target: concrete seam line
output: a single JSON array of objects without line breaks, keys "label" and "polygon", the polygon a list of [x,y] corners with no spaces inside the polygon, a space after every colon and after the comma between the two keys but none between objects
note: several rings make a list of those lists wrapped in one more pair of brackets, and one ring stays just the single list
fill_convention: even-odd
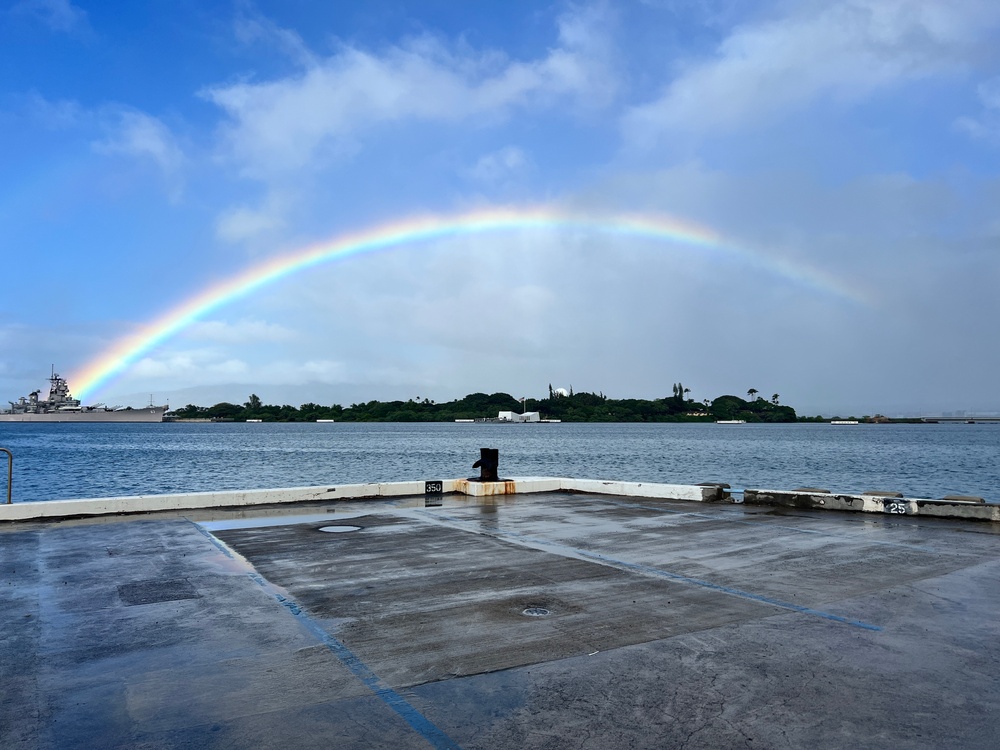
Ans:
[{"label": "concrete seam line", "polygon": [[[371,670],[349,647],[332,636],[305,612],[297,602],[272,590],[271,584],[255,570],[246,574],[249,578],[299,620],[313,636],[317,639],[370,690],[432,746],[441,750],[462,750],[460,746],[415,707]],[[195,522],[191,521],[221,552],[231,559],[237,558],[227,545]]]},{"label": "concrete seam line", "polygon": [[613,565],[618,565],[652,575],[664,577],[673,580],[706,588],[742,598],[757,601],[799,613],[806,614],[876,632],[881,631],[881,627],[876,625],[819,610],[726,586],[649,566],[615,559],[600,554],[579,550],[580,554],[586,558],[607,562]]},{"label": "concrete seam line", "polygon": [[[531,546],[542,551],[564,552],[563,556],[574,557],[667,579],[716,591],[729,595],[828,620],[875,632],[882,631],[882,627],[876,625],[780,600],[653,567],[614,558],[541,538],[527,536],[511,532],[475,530],[475,532],[523,546]],[[464,520],[442,514],[433,514],[452,522],[454,528],[468,532]],[[418,511],[422,516],[431,517],[431,511]]]},{"label": "concrete seam line", "polygon": [[191,519],[184,518],[190,523],[204,536],[225,556],[230,559],[235,559],[235,556],[231,550],[223,543],[215,537],[206,529],[196,522],[189,520]]}]

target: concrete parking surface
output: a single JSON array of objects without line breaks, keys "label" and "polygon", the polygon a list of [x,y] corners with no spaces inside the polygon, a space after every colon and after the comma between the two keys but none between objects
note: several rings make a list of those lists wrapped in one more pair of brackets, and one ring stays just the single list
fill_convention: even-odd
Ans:
[{"label": "concrete parking surface", "polygon": [[441,748],[881,748],[1000,747],[1000,723],[993,714],[1000,688],[1000,539],[995,524],[803,511],[554,493],[474,499],[462,496],[330,503],[299,507],[16,524],[0,527],[0,748]]}]

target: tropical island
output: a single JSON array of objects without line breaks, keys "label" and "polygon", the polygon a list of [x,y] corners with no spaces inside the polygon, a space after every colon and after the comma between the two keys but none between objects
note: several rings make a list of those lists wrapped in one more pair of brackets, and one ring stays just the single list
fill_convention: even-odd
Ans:
[{"label": "tropical island", "polygon": [[758,390],[750,388],[745,399],[730,394],[700,401],[687,398],[691,390],[676,382],[672,396],[654,399],[612,399],[603,394],[549,388],[548,398],[519,400],[506,393],[474,393],[457,400],[441,403],[425,398],[385,402],[373,401],[345,406],[307,403],[297,407],[289,405],[265,405],[255,393],[242,405],[223,402],[207,408],[190,404],[167,413],[167,420],[295,422],[314,422],[320,420],[343,422],[448,422],[494,417],[500,412],[538,411],[546,419],[568,422],[712,422],[720,420],[779,423],[802,421],[827,421],[821,417],[800,419],[792,407],[780,404],[778,393],[769,400],[758,396]]}]

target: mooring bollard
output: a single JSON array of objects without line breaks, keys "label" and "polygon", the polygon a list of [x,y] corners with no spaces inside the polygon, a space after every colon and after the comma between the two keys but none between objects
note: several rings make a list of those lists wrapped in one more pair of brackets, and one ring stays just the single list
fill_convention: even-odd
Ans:
[{"label": "mooring bollard", "polygon": [[473,464],[473,468],[480,468],[480,476],[477,481],[488,481],[493,482],[498,481],[498,475],[499,451],[495,448],[480,448],[481,455],[479,460]]},{"label": "mooring bollard", "polygon": [[12,470],[13,456],[11,451],[6,448],[0,448],[0,451],[5,452],[8,457],[8,470],[7,493],[7,504],[12,504]]}]

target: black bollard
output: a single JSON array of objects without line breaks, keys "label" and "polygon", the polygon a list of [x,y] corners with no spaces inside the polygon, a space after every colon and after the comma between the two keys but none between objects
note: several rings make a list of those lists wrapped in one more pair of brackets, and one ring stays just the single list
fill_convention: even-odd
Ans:
[{"label": "black bollard", "polygon": [[473,468],[480,468],[480,476],[477,481],[488,481],[493,482],[498,481],[498,475],[499,451],[495,448],[480,448],[481,455],[480,459],[473,464]]}]

